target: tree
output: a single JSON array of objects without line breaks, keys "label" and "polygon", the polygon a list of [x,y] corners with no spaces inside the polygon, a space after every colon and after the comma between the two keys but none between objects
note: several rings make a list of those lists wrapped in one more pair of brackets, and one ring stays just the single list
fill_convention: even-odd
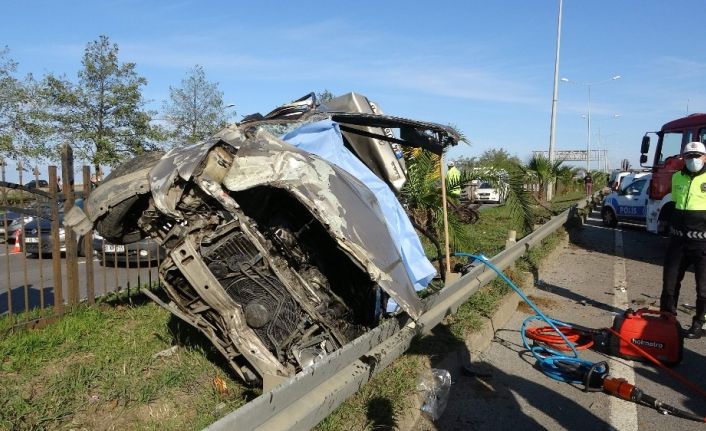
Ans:
[{"label": "tree", "polygon": [[223,92],[219,90],[218,83],[207,81],[203,67],[196,65],[181,82],[181,87],[175,88],[170,86],[170,100],[164,103],[165,116],[171,127],[171,138],[178,142],[185,142],[191,144],[198,142],[209,136],[225,126],[228,118],[223,100]]},{"label": "tree", "polygon": [[562,160],[555,160],[554,162],[550,162],[548,158],[536,153],[530,160],[525,170],[527,174],[527,176],[537,184],[539,188],[537,198],[540,204],[544,204],[544,195],[547,185],[551,183],[555,183],[560,173],[560,169],[563,162]]},{"label": "tree", "polygon": [[316,93],[316,99],[318,104],[326,103],[327,102],[331,100],[335,97],[332,92],[331,93],[328,89],[324,89],[323,91]]},{"label": "tree", "polygon": [[488,166],[497,169],[506,169],[513,166],[517,166],[521,164],[521,161],[515,156],[511,156],[506,150],[501,148],[502,149],[490,149],[483,152],[479,159],[479,164],[483,166]]},{"label": "tree", "polygon": [[157,141],[163,139],[159,129],[149,124],[153,113],[144,110],[145,102],[140,92],[147,83],[146,79],[137,74],[135,63],[118,63],[118,45],[111,43],[107,36],[101,35],[99,39],[87,44],[82,61],[83,68],[78,72],[78,83],[74,84],[66,78],[47,75],[43,83],[43,92],[50,106],[44,116],[45,123],[53,128],[57,139],[71,142],[78,157],[91,161],[98,171],[103,164],[115,165],[127,158],[155,148]]},{"label": "tree", "polygon": [[574,168],[567,165],[563,165],[558,168],[557,174],[557,180],[554,187],[554,196],[558,195],[558,186],[561,185],[564,190],[570,189],[574,192],[577,188],[577,183],[576,179],[578,168]]},{"label": "tree", "polygon": [[[442,200],[440,184],[440,158],[426,151],[415,149],[407,153],[408,180],[401,192],[401,200],[407,210],[413,225],[433,243],[436,249],[442,275],[444,266],[440,263],[443,259],[440,239],[443,232],[443,221]],[[446,179],[446,189],[450,190],[456,187],[464,187],[472,181],[481,179],[496,185],[502,183],[507,184],[508,194],[506,202],[514,219],[521,219],[525,228],[530,231],[534,218],[528,195],[524,189],[524,172],[517,166],[512,166],[505,170],[486,170],[482,172],[462,169],[458,179]],[[446,194],[449,207],[448,217],[449,227],[449,241],[452,249],[465,251],[470,243],[470,235],[463,222],[463,206],[457,197],[452,194]]]},{"label": "tree", "polygon": [[37,85],[32,76],[28,75],[22,80],[15,77],[17,63],[9,57],[9,48],[0,49],[0,153],[4,156],[17,159],[45,157],[51,153],[43,144],[43,137],[42,130],[35,121],[35,112],[39,109],[40,100],[37,96]]}]

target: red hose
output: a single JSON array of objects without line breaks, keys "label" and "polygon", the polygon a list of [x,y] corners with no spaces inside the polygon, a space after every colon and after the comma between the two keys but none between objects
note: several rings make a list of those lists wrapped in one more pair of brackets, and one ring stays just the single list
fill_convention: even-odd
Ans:
[{"label": "red hose", "polygon": [[[537,342],[542,343],[554,349],[564,351],[571,350],[562,337],[558,335],[552,327],[548,326],[542,326],[544,327],[527,328],[525,332],[527,337]],[[589,348],[595,343],[591,338],[580,344],[579,343],[584,334],[581,332],[571,327],[565,326],[560,326],[559,329],[574,346],[575,350],[584,350]]]}]

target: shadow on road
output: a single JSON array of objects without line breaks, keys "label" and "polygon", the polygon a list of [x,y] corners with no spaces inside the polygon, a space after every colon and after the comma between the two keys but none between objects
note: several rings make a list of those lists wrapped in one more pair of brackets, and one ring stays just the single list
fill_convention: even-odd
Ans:
[{"label": "shadow on road", "polygon": [[11,291],[8,295],[7,289],[0,294],[0,315],[8,312],[8,298],[11,298],[12,312],[17,313],[22,312],[40,307],[42,293],[44,297],[44,306],[47,307],[54,305],[54,292],[53,287],[49,286],[42,289],[37,288],[30,284],[27,287],[27,301],[25,301],[25,286],[21,285],[11,289]]},{"label": "shadow on road", "polygon": [[[451,334],[446,327],[439,325],[434,330],[431,336],[425,337],[413,348],[415,353],[422,354],[428,353],[432,360],[432,366],[447,368],[453,378],[446,410],[440,419],[434,423],[423,418],[417,425],[417,430],[445,430],[493,429],[544,430],[550,422],[541,423],[531,415],[533,410],[541,411],[562,429],[583,430],[608,429],[608,424],[585,407],[573,400],[536,382],[548,379],[534,367],[524,348],[510,341],[497,337],[493,342],[508,343],[507,347],[515,351],[527,364],[526,373],[521,375],[509,374],[488,363],[470,363],[471,357],[467,347]],[[458,354],[445,355],[445,360],[433,349],[427,352],[425,346],[436,346],[442,343],[446,343],[451,339],[456,340],[452,347]]]},{"label": "shadow on road", "polygon": [[[651,364],[638,364],[635,368],[635,373],[640,376],[663,387],[669,388],[677,394],[684,397],[683,401],[676,399],[660,399],[665,403],[677,406],[681,403],[686,408],[696,414],[706,417],[706,397],[685,385],[669,375],[666,371],[662,370]],[[682,362],[672,369],[677,373],[705,392],[706,372],[704,365],[706,362],[706,357],[688,348],[690,343],[703,343],[705,340],[685,340],[684,356]],[[648,389],[646,394],[655,396],[655,394],[650,394]]]},{"label": "shadow on road", "polygon": [[586,306],[591,306],[612,313],[622,314],[625,311],[612,305],[592,299],[589,297],[576,292],[568,288],[563,287],[536,280],[535,283],[536,288],[540,290],[558,295]]},{"label": "shadow on road", "polygon": [[[589,251],[612,255],[614,254],[614,242],[601,240],[597,238],[615,235],[615,229],[623,230],[623,236],[630,235],[630,246],[624,247],[624,255],[626,259],[662,266],[668,238],[661,237],[655,234],[644,235],[646,227],[638,225],[621,223],[617,228],[611,228],[603,225],[600,214],[600,207],[594,209],[582,228],[569,230],[569,239],[571,244]],[[655,247],[655,240],[660,246]],[[624,240],[625,245],[628,242]]]}]

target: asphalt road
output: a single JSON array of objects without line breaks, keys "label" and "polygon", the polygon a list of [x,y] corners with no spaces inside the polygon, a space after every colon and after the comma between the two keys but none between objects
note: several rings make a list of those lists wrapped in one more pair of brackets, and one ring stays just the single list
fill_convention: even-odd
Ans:
[{"label": "asphalt road", "polygon": [[[496,329],[496,339],[482,352],[470,352],[474,369],[490,373],[491,377],[481,378],[462,375],[458,366],[450,370],[453,382],[446,411],[436,423],[425,421],[418,423],[417,430],[507,430],[661,430],[701,430],[706,428],[704,424],[664,415],[650,408],[632,403],[598,392],[583,392],[579,387],[547,378],[535,365],[535,360],[522,345],[519,329],[527,314],[524,307],[518,307],[518,311],[504,327]],[[661,265],[667,239],[645,232],[643,227],[622,225],[615,229],[602,227],[598,213],[594,212],[587,225],[573,232],[568,241],[535,276],[537,288],[536,302],[545,313],[557,319],[597,328],[611,326],[614,316],[629,306],[635,308],[658,305],[661,286]],[[612,376],[626,378],[648,394],[666,403],[706,417],[706,398],[697,394],[652,365],[612,358],[588,349],[581,356],[592,361],[609,360]],[[685,341],[684,360],[674,369],[706,391],[706,339]],[[679,304],[694,304],[695,294],[693,272],[687,272]],[[679,319],[683,326],[690,325],[690,311],[682,305]]]},{"label": "asphalt road", "polygon": [[[24,253],[12,253],[12,247],[6,248],[4,244],[0,244],[0,315],[8,312],[8,297],[11,296],[12,310],[16,312],[41,306],[43,296],[45,306],[53,304],[54,297],[53,290],[55,285],[52,268],[52,260],[50,256],[39,259],[31,259],[25,258]],[[111,265],[101,266],[97,255],[88,260],[88,264],[92,265],[94,273],[94,289],[96,298],[106,293],[133,288],[152,282],[157,282],[158,278],[156,264],[152,263],[151,268],[147,268],[146,262],[142,262],[139,270],[135,266],[127,267],[120,265],[116,267]],[[79,257],[79,295],[82,300],[87,298],[86,267],[87,259]],[[61,258],[62,284],[64,300],[68,297],[66,273],[66,258]],[[11,287],[11,295],[8,294],[8,287]]]}]

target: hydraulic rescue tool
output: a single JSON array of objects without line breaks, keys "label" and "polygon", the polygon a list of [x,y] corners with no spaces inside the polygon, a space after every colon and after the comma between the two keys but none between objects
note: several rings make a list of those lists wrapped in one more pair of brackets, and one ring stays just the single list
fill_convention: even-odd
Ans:
[{"label": "hydraulic rescue tool", "polygon": [[[482,262],[499,275],[537,314],[529,317],[523,322],[521,334],[525,348],[536,358],[539,367],[545,374],[553,379],[583,386],[584,391],[593,392],[602,391],[628,401],[654,408],[660,413],[700,422],[706,422],[706,418],[671,406],[647,394],[624,379],[610,376],[608,363],[604,361],[595,363],[580,358],[578,351],[595,346],[606,353],[634,360],[650,360],[685,385],[706,398],[706,392],[702,389],[667,367],[677,365],[683,357],[683,338],[680,327],[674,316],[648,309],[628,310],[622,315],[616,316],[612,328],[598,329],[589,328],[552,319],[543,314],[538,308],[505,274],[492,264],[486,256],[458,252],[453,255]],[[545,327],[529,327],[530,322],[541,320],[550,325]]]}]

